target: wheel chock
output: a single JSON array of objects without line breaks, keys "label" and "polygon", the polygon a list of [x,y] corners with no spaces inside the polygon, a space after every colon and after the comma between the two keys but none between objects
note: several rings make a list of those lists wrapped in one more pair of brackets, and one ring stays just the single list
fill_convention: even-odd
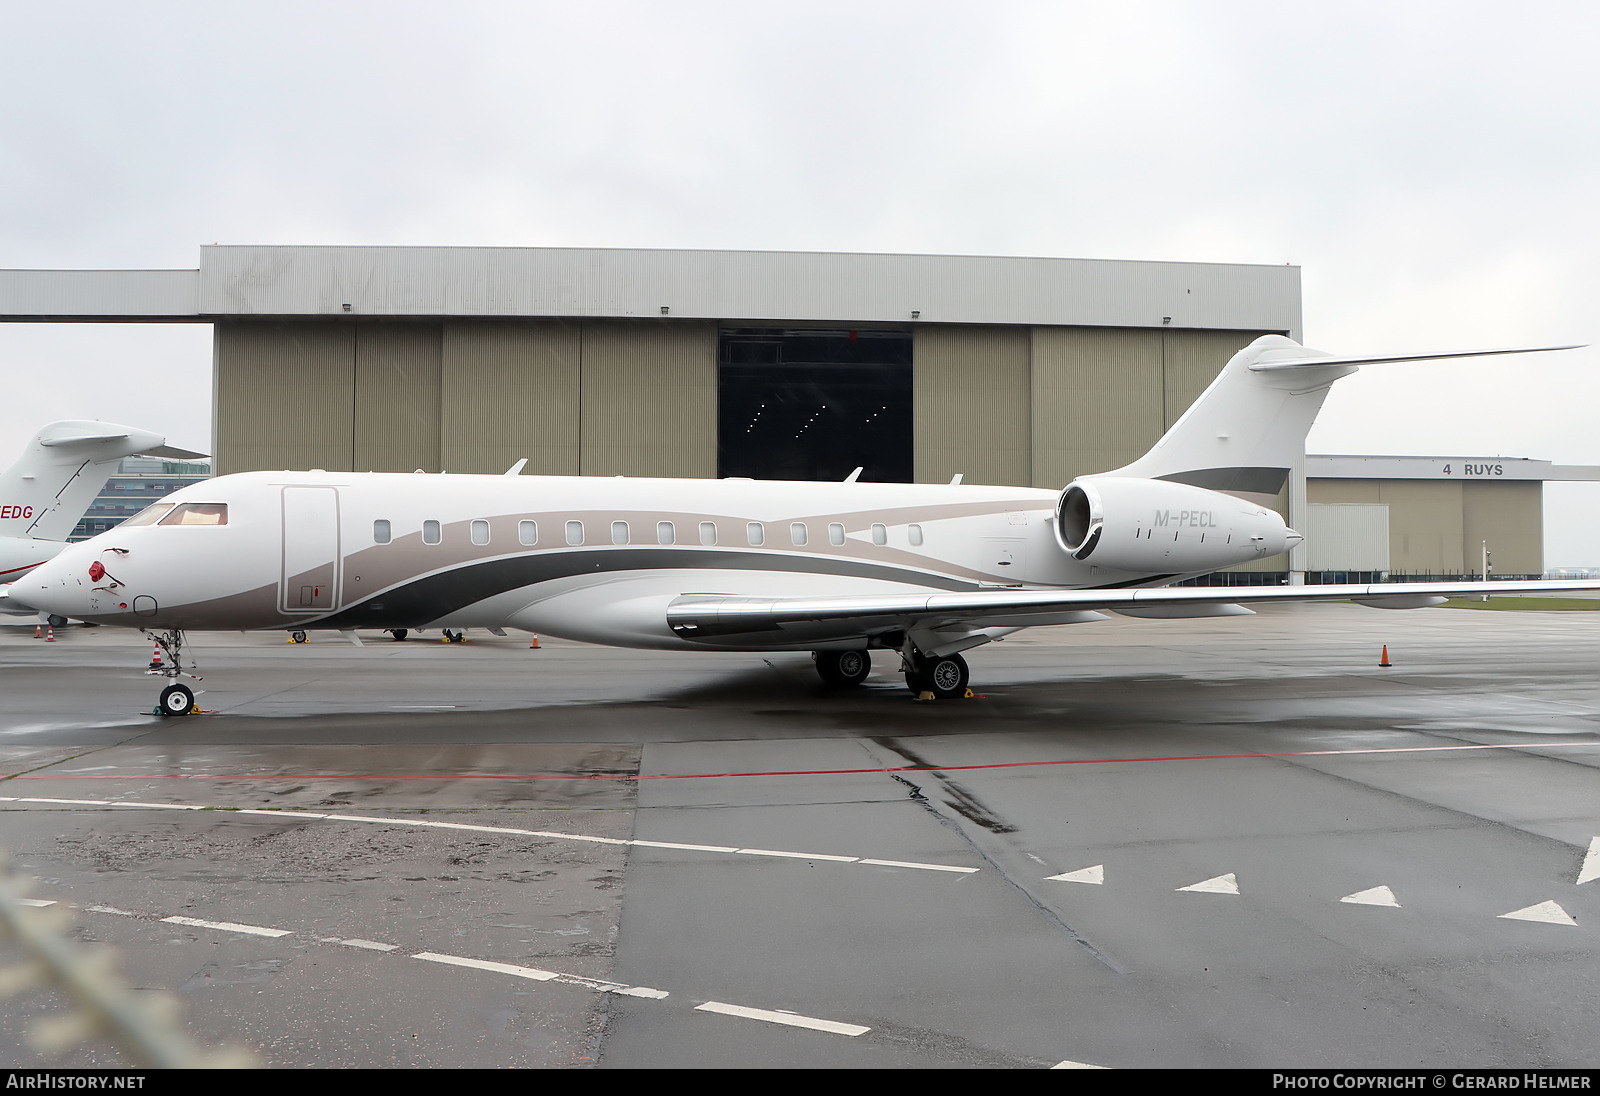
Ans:
[{"label": "wheel chock", "polygon": [[917,696],[916,700],[920,702],[929,701],[934,701],[936,698],[934,693],[930,690],[922,690]]}]

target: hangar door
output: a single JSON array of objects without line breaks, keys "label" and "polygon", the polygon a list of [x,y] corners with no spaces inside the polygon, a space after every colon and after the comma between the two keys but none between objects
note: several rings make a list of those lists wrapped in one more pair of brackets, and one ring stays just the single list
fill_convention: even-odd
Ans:
[{"label": "hangar door", "polygon": [[841,480],[859,465],[863,481],[910,482],[914,479],[912,396],[912,337],[905,330],[725,329],[719,334],[718,475],[764,479]]},{"label": "hangar door", "polygon": [[320,486],[284,486],[282,490],[283,533],[279,607],[285,613],[319,613],[331,611],[338,606],[339,520],[339,501],[337,488]]}]

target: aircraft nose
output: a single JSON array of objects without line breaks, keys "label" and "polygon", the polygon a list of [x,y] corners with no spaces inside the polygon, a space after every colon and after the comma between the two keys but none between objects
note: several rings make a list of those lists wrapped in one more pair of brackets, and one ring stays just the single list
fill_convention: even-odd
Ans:
[{"label": "aircraft nose", "polygon": [[83,580],[88,576],[75,574],[68,557],[81,561],[81,555],[70,550],[61,556],[40,565],[13,583],[8,594],[8,600],[22,607],[65,617],[81,617],[87,604],[87,587]]}]

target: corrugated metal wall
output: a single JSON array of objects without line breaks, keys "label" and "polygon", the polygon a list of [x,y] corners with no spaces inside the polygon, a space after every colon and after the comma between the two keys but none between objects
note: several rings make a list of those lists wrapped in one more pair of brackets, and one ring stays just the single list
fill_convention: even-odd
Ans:
[{"label": "corrugated metal wall", "polygon": [[717,470],[717,326],[711,323],[662,321],[602,322],[584,323],[582,333],[580,472],[585,475],[623,475],[715,478]]},{"label": "corrugated metal wall", "polygon": [[442,334],[440,323],[397,323],[363,322],[356,324],[354,351],[354,413],[353,468],[358,471],[440,471],[440,392],[442,357]]},{"label": "corrugated metal wall", "polygon": [[352,470],[355,398],[355,324],[254,321],[215,324],[215,466],[218,474],[259,469],[305,469]]},{"label": "corrugated metal wall", "polygon": [[575,475],[579,473],[580,378],[582,338],[580,324],[563,322],[451,321],[444,323],[441,407],[441,464],[447,471],[500,474],[524,456],[528,458],[526,474]]},{"label": "corrugated metal wall", "polygon": [[1390,511],[1390,570],[1391,575],[1476,574],[1480,571],[1482,541],[1488,539],[1496,574],[1541,574],[1543,570],[1541,482],[1455,482],[1423,480],[1318,479],[1307,484],[1310,503],[1386,503]]},{"label": "corrugated metal wall", "polygon": [[1389,540],[1389,508],[1382,504],[1340,503],[1333,504],[1309,504],[1303,532],[1308,544],[1307,569],[1313,571],[1348,571],[1377,572],[1390,570]]},{"label": "corrugated metal wall", "polygon": [[1465,570],[1470,574],[1480,571],[1483,541],[1487,541],[1495,574],[1504,575],[1542,575],[1544,571],[1543,540],[1543,482],[1508,482],[1474,481],[1462,483],[1464,517],[1463,546]]},{"label": "corrugated metal wall", "polygon": [[1114,469],[1142,455],[1163,431],[1162,332],[1150,330],[1035,327],[1032,333],[1032,486],[1063,487],[1076,476]]},{"label": "corrugated metal wall", "polygon": [[913,401],[915,477],[918,482],[947,482],[959,472],[969,484],[1026,485],[1031,482],[1032,442],[1030,411],[1031,331],[1022,327],[920,325],[913,329]]}]

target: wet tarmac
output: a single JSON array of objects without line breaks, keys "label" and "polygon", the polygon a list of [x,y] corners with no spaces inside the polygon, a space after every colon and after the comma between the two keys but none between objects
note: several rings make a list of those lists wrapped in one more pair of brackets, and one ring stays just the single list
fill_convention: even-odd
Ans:
[{"label": "wet tarmac", "polygon": [[[0,839],[39,900],[73,908],[71,934],[111,945],[133,986],[177,993],[186,1030],[208,1044],[246,1044],[269,1066],[700,1066],[1039,1067],[1594,1066],[1600,990],[1600,614],[1377,610],[1328,605],[1271,608],[1250,619],[1110,622],[1030,632],[972,652],[973,700],[917,703],[883,654],[865,688],[827,690],[804,655],[645,653],[473,633],[468,644],[320,636],[301,646],[271,635],[195,634],[205,715],[156,719],[148,649],[138,634],[70,627],[48,646],[27,628],[0,628]],[[64,1008],[52,991],[0,998],[0,1054],[9,1065],[107,1065],[121,1060],[98,1042],[46,1057],[24,1042],[29,1025]]]}]

